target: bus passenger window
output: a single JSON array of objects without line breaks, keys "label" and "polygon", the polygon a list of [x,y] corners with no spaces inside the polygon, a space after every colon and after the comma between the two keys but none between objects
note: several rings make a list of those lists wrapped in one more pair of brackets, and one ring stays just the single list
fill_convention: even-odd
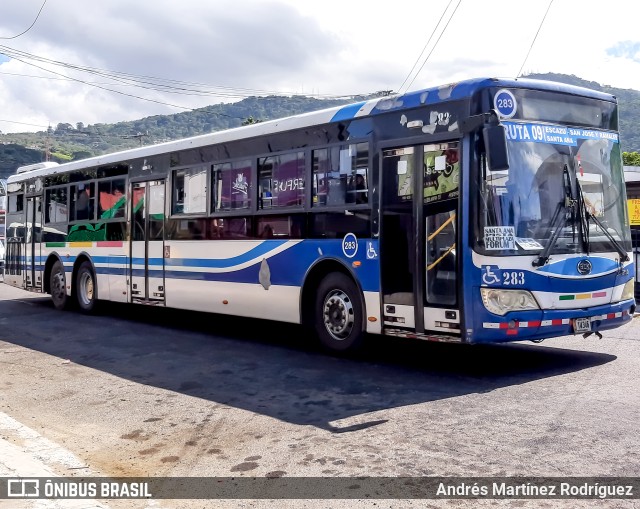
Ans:
[{"label": "bus passenger window", "polygon": [[273,238],[274,235],[272,226],[269,224],[265,224],[262,228],[262,229],[259,236],[262,238]]},{"label": "bus passenger window", "polygon": [[351,192],[355,193],[355,204],[363,204],[368,202],[368,198],[367,187],[364,174],[357,174],[351,177],[350,182],[349,188]]},{"label": "bus passenger window", "polygon": [[9,195],[8,210],[10,213],[21,212],[23,211],[24,195],[22,194],[15,194],[13,195]]},{"label": "bus passenger window", "polygon": [[207,238],[210,239],[220,239],[224,237],[223,219],[214,218],[209,220],[209,232]]},{"label": "bus passenger window", "polygon": [[305,233],[304,215],[295,215],[282,215],[262,217],[257,218],[256,227],[256,234],[258,238],[303,238]]},{"label": "bus passenger window", "polygon": [[218,211],[244,209],[250,208],[252,191],[251,179],[252,165],[250,160],[245,160],[228,163],[217,164],[213,166],[213,175],[212,179],[214,192],[212,198],[212,211]]},{"label": "bus passenger window", "polygon": [[313,150],[313,207],[346,205],[353,204],[368,204],[368,143],[357,144]]},{"label": "bus passenger window", "polygon": [[125,190],[125,183],[124,179],[119,179],[115,180],[98,182],[98,192],[99,198],[98,202],[99,210],[99,217],[102,219],[123,218],[125,215],[125,203],[126,199]]},{"label": "bus passenger window", "polygon": [[73,196],[73,210],[72,219],[79,220],[93,220],[95,207],[94,204],[95,201],[94,188],[90,182],[86,184],[78,184],[72,187],[74,191]]},{"label": "bus passenger window", "polygon": [[207,168],[204,166],[199,167],[179,170],[174,171],[173,178],[172,209],[172,214],[186,213],[202,213],[206,212],[206,192]]},{"label": "bus passenger window", "polygon": [[69,221],[68,220],[68,219],[67,187],[61,188],[49,189],[46,191],[45,212],[45,223],[61,223]]},{"label": "bus passenger window", "polygon": [[267,209],[279,207],[302,206],[304,199],[304,168],[305,164],[303,151],[275,156],[270,156],[260,159],[258,168],[259,174],[259,209]]},{"label": "bus passenger window", "polygon": [[248,238],[250,235],[249,229],[250,221],[246,218],[234,218],[230,219],[223,219],[224,236],[230,238],[236,238],[241,239]]}]

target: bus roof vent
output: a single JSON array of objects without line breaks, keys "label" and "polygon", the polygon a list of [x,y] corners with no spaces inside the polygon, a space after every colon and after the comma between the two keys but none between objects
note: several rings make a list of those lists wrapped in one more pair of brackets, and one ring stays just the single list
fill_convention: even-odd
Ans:
[{"label": "bus roof vent", "polygon": [[58,166],[58,162],[42,162],[29,165],[19,167],[16,172],[18,174],[32,171],[40,169],[53,167]]}]

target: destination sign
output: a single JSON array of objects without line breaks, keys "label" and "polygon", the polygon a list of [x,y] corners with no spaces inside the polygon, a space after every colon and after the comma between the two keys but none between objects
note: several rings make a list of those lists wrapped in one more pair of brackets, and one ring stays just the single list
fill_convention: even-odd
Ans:
[{"label": "destination sign", "polygon": [[561,126],[544,124],[506,122],[501,122],[505,127],[507,139],[511,141],[524,142],[551,143],[572,146],[577,145],[577,141],[583,139],[605,139],[617,143],[620,141],[617,133],[587,129],[565,127]]}]

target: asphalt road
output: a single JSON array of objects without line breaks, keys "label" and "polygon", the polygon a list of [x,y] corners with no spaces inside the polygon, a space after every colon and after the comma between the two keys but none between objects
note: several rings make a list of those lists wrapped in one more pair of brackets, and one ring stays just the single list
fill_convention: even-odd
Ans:
[{"label": "asphalt road", "polygon": [[[537,345],[474,346],[433,344],[387,338],[372,338],[369,348],[355,359],[337,358],[318,351],[299,327],[268,322],[135,306],[105,305],[97,316],[55,311],[49,299],[0,284],[0,411],[78,457],[91,472],[107,476],[403,476],[640,476],[640,319],[605,334],[603,338],[562,337]],[[491,507],[495,502],[377,500],[364,502],[278,501],[274,507]],[[639,507],[637,501],[518,501],[518,507]],[[162,502],[152,507],[260,507],[267,502]],[[0,425],[0,437],[20,447],[21,437]]]}]

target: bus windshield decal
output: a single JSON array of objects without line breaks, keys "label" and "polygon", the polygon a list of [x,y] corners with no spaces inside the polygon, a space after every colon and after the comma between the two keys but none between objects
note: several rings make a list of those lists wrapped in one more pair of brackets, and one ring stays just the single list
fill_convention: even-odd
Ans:
[{"label": "bus windshield decal", "polygon": [[578,141],[582,139],[606,139],[616,143],[620,141],[617,133],[578,128],[574,128],[545,124],[510,122],[501,122],[505,126],[507,139],[511,141],[525,142],[549,143],[572,146],[576,146]]},{"label": "bus windshield decal", "polygon": [[498,226],[490,227],[484,226],[484,241],[487,250],[516,250],[515,237],[515,228],[512,226]]}]

